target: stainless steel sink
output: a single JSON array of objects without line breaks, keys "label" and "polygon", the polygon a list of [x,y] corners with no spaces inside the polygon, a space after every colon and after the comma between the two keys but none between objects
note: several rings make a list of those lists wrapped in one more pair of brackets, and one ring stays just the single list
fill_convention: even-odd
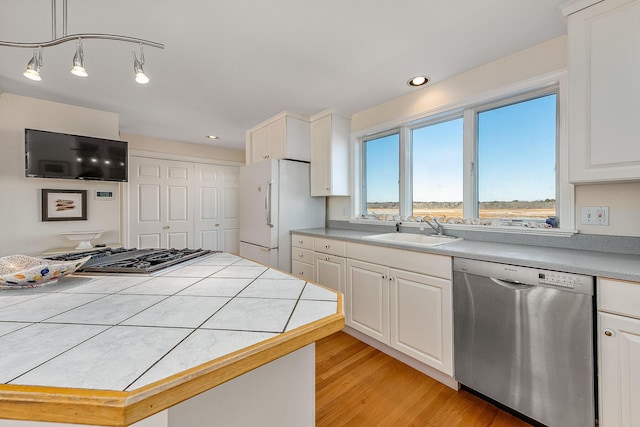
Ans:
[{"label": "stainless steel sink", "polygon": [[407,245],[423,247],[428,247],[441,245],[461,240],[463,239],[447,236],[430,235],[407,233],[385,233],[383,234],[374,235],[363,237],[363,239],[371,240],[375,240],[393,243],[397,243]]}]

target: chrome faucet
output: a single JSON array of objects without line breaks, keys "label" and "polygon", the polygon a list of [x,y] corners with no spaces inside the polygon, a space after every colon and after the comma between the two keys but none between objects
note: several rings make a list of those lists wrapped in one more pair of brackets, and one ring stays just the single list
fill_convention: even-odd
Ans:
[{"label": "chrome faucet", "polygon": [[430,221],[425,218],[425,219],[422,220],[427,223],[437,234],[437,235],[441,236],[444,234],[443,231],[443,227],[434,217],[433,221],[435,225]]}]

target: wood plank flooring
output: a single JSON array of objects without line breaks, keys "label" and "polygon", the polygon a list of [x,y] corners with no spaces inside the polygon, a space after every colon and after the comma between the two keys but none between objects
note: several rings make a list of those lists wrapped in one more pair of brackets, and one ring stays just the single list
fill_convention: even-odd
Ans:
[{"label": "wood plank flooring", "polygon": [[338,332],[316,343],[316,426],[387,426],[464,427],[524,427],[530,425],[466,391],[457,392],[343,332]]}]

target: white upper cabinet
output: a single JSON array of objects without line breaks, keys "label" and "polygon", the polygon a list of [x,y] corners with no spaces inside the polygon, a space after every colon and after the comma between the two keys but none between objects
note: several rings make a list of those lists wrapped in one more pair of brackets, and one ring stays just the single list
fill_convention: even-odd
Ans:
[{"label": "white upper cabinet", "polygon": [[285,111],[248,130],[246,134],[246,163],[249,164],[269,159],[288,159],[310,161],[309,122],[307,116],[296,115]]},{"label": "white upper cabinet", "polygon": [[330,110],[326,110],[311,117],[311,196],[349,196],[349,154],[350,118],[345,117]]},{"label": "white upper cabinet", "polygon": [[[569,61],[569,147],[570,153],[569,178],[572,183],[640,180],[640,53],[640,0],[603,0],[583,9],[569,5],[564,10],[568,17]],[[575,3],[580,7],[585,1]]]}]

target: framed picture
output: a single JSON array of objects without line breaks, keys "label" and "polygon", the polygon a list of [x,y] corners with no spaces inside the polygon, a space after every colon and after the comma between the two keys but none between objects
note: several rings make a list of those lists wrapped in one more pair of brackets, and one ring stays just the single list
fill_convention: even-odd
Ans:
[{"label": "framed picture", "polygon": [[42,189],[42,221],[64,221],[87,220],[87,190],[69,190],[47,189]]}]

